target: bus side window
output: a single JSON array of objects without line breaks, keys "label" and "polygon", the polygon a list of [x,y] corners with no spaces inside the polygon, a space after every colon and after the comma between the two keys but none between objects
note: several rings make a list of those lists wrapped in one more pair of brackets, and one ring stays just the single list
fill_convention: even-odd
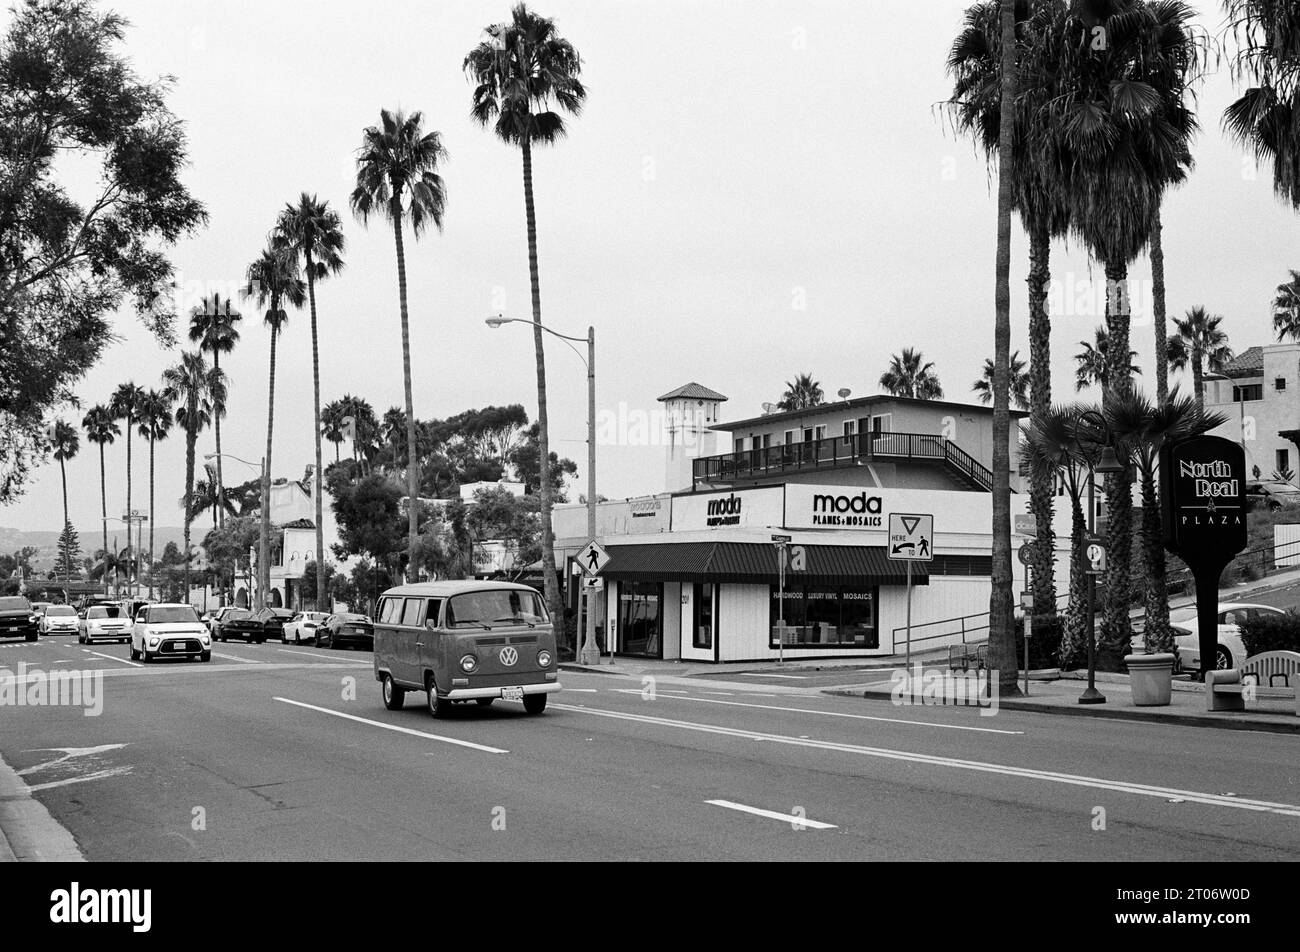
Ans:
[{"label": "bus side window", "polygon": [[428,600],[425,617],[426,627],[430,623],[436,625],[439,620],[442,599],[436,598],[432,598]]},{"label": "bus side window", "polygon": [[402,599],[389,597],[384,599],[381,611],[381,622],[385,624],[396,624],[399,622],[401,613]]},{"label": "bus side window", "polygon": [[421,616],[423,607],[423,600],[415,598],[406,598],[405,605],[400,624],[406,627],[418,627],[421,623]]}]

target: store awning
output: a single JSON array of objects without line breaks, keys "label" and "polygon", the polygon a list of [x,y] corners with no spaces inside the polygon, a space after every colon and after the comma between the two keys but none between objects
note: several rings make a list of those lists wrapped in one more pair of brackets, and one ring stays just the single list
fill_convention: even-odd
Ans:
[{"label": "store awning", "polygon": [[[684,542],[617,545],[607,545],[611,560],[601,576],[616,580],[683,582],[724,582],[774,585],[778,583],[777,553],[771,544],[728,542]],[[803,545],[804,564],[801,569],[793,558],[786,572],[787,585],[806,583],[828,586],[906,585],[906,562],[888,559],[884,547],[828,545]],[[928,585],[928,574],[924,562],[914,562],[912,572],[913,585]]]}]

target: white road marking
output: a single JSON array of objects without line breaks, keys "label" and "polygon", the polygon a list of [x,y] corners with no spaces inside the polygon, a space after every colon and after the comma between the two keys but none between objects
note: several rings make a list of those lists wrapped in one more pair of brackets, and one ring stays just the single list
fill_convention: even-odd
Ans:
[{"label": "white road marking", "polygon": [[1127,781],[1091,777],[890,749],[807,739],[692,722],[577,706],[557,704],[558,709],[599,716],[757,741],[763,741],[913,763],[1009,776],[1164,799],[1176,796],[1196,803],[1300,818],[1300,805],[1244,799],[1201,792],[1167,788]]},{"label": "white road marking", "polygon": [[143,667],[141,663],[93,651],[87,648],[82,648],[83,651],[91,655],[109,660],[115,661],[135,667]]},{"label": "white road marking", "polygon": [[60,751],[64,756],[17,771],[18,776],[22,776],[61,765],[74,758],[81,757],[92,757],[105,752],[124,748],[127,744],[117,743],[85,748],[40,748],[32,749],[32,752],[48,751]]},{"label": "white road marking", "polygon": [[236,656],[220,653],[213,651],[213,657],[236,661],[246,664],[261,664],[264,662],[254,659],[248,659]]},{"label": "white road marking", "polygon": [[836,829],[835,825],[807,819],[793,814],[788,814],[752,807],[726,800],[705,800],[706,804],[722,807],[753,815],[776,820],[786,823],[813,829]]},{"label": "white road marking", "polygon": [[734,696],[734,692],[706,691],[701,693],[712,695],[721,696],[725,696],[729,697]]},{"label": "white road marking", "polygon": [[598,693],[598,689],[588,689],[566,688],[563,690],[567,693]]},{"label": "white road marking", "polygon": [[277,696],[273,700],[326,714],[392,731],[425,738],[489,753],[506,754],[508,750],[478,744],[458,739],[416,730],[341,712],[331,709]]},{"label": "white road marking", "polygon": [[28,790],[32,792],[101,779],[127,774],[131,772],[131,766],[120,766],[99,771],[81,776],[29,786]]},{"label": "white road marking", "polygon": [[809,676],[802,676],[762,673],[760,672],[737,672],[740,676],[759,677],[783,679],[791,679],[806,680]]},{"label": "white road marking", "polygon": [[282,648],[277,650],[281,652],[319,658],[339,664],[363,666],[371,666],[372,662],[368,661],[354,660],[350,660],[334,655],[329,655],[312,652]]},{"label": "white road marking", "polygon": [[834,717],[950,729],[1008,735],[1024,735],[1023,731],[995,729],[893,718],[838,712],[830,712],[769,705],[755,705],[744,702],[724,701],[700,697],[685,696],[670,698],[730,706],[737,706],[774,711],[804,713],[827,717]]}]

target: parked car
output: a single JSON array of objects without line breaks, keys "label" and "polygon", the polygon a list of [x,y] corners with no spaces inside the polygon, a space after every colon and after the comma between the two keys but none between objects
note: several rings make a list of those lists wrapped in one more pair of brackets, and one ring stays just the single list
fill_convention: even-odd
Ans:
[{"label": "parked car", "polygon": [[374,671],[387,709],[401,708],[407,691],[423,691],[432,716],[447,716],[454,704],[471,700],[485,707],[497,699],[522,702],[527,714],[542,714],[549,693],[560,690],[553,628],[541,594],[528,586],[504,582],[446,581],[405,585],[386,590],[379,603],[375,625]]},{"label": "parked car", "polygon": [[219,640],[227,641],[231,638],[239,638],[252,643],[263,643],[269,639],[281,639],[283,624],[293,616],[292,612],[286,609],[265,608],[252,612],[237,610],[229,614],[219,628]]},{"label": "parked car", "polygon": [[373,623],[367,616],[348,613],[337,613],[330,616],[326,622],[316,631],[317,647],[339,648],[347,646],[361,647],[372,651],[374,647]]},{"label": "parked car", "polygon": [[146,663],[162,658],[197,658],[204,663],[211,660],[211,637],[205,626],[201,623],[195,610],[190,604],[146,604],[135,615],[132,628],[130,653],[132,660],[142,660]]},{"label": "parked car", "polygon": [[282,629],[282,639],[284,643],[300,644],[306,642],[316,643],[317,631],[331,615],[321,612],[300,612],[295,614],[284,625]]},{"label": "parked car", "polygon": [[1300,506],[1300,489],[1288,483],[1280,481],[1249,482],[1246,486],[1246,496],[1252,508],[1265,508],[1271,511]]},{"label": "parked car", "polygon": [[0,597],[0,637],[21,637],[30,642],[38,640],[39,628],[39,619],[33,610],[30,602],[23,596]]},{"label": "parked car", "polygon": [[[1262,614],[1285,614],[1284,610],[1272,606],[1244,603],[1220,603],[1217,617],[1218,641],[1214,667],[1218,669],[1231,668],[1246,660],[1247,652],[1241,639],[1240,626],[1243,621],[1256,618]],[[1172,614],[1170,621],[1175,643],[1175,671],[1187,670],[1198,673],[1201,663],[1196,611],[1193,607]]]},{"label": "parked car", "polygon": [[80,620],[79,643],[90,644],[102,640],[108,640],[129,643],[131,634],[131,622],[118,604],[98,604],[86,608],[84,617]]},{"label": "parked car", "polygon": [[39,626],[41,635],[64,634],[73,634],[79,632],[80,622],[76,611],[72,606],[51,604],[47,606],[40,615]]},{"label": "parked car", "polygon": [[219,629],[222,622],[231,616],[233,612],[246,611],[233,606],[222,606],[204,614],[200,619],[205,623],[214,639],[219,633]]}]

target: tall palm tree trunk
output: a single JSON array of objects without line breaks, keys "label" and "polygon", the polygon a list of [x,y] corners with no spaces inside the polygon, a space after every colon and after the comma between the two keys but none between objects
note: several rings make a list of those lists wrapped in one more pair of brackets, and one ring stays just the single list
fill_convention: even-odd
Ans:
[{"label": "tall palm tree trunk", "polygon": [[536,228],[530,141],[525,137],[522,144],[522,158],[528,241],[530,282],[538,395],[539,455],[543,578],[545,595],[551,616],[560,623],[564,617],[557,579],[554,551],[554,535],[552,521],[553,496],[550,476],[549,423],[546,394],[545,362],[543,332],[541,328],[541,311]]},{"label": "tall palm tree trunk", "polygon": [[[222,468],[221,429],[219,407],[213,406],[213,419],[215,434],[216,451],[215,464],[216,493],[218,501],[218,510],[222,508],[220,501],[224,496],[223,472]],[[220,373],[219,362],[219,350],[214,347],[212,351],[214,370],[218,377]],[[219,525],[224,523],[224,514],[219,512],[217,516]]]},{"label": "tall palm tree trunk", "polygon": [[1087,604],[1088,592],[1088,581],[1084,567],[1084,556],[1086,525],[1080,491],[1071,491],[1071,523],[1069,597],[1060,653],[1060,661],[1063,668],[1067,665],[1073,667],[1080,657],[1086,655],[1088,631]]},{"label": "tall palm tree trunk", "polygon": [[[266,607],[269,602],[270,574],[270,505],[271,485],[270,476],[272,460],[276,358],[278,327],[273,325],[271,331],[269,368],[267,442],[261,481],[262,490],[261,509],[261,529],[259,543],[259,587],[258,608]],[[272,309],[278,312],[279,300],[273,300]]]},{"label": "tall palm tree trunk", "polygon": [[[1030,411],[1036,416],[1045,416],[1051,409],[1050,323],[1046,305],[1050,272],[1050,239],[1048,229],[1041,224],[1033,229],[1030,236],[1029,301],[1030,385]],[[1053,529],[1053,494],[1055,469],[1043,460],[1036,458],[1032,461],[1030,480],[1030,510],[1037,524],[1035,552],[1032,568],[1032,589],[1035,615],[1052,615],[1056,614],[1055,551],[1056,541]]]},{"label": "tall palm tree trunk", "polygon": [[1204,356],[1203,349],[1198,340],[1194,345],[1192,351],[1192,366],[1194,394],[1197,410],[1203,412],[1204,406],[1203,396],[1204,386],[1204,377],[1203,364]]},{"label": "tall palm tree trunk", "polygon": [[[108,553],[107,517],[106,498],[106,475],[104,443],[100,441],[99,446],[101,469],[101,502],[103,541],[103,551],[105,558]],[[107,570],[104,574],[105,595],[109,595],[109,580]]]},{"label": "tall palm tree trunk", "polygon": [[1167,592],[1165,555],[1162,542],[1163,536],[1162,517],[1155,485],[1154,467],[1143,467],[1141,482],[1142,506],[1141,516],[1142,522],[1141,537],[1146,573],[1145,600],[1144,645],[1148,651],[1158,652],[1171,651],[1173,647],[1172,633],[1169,626],[1169,609]]},{"label": "tall palm tree trunk", "polygon": [[[128,550],[131,550],[131,523],[133,511],[132,506],[132,444],[131,433],[133,421],[131,412],[128,410],[126,418],[127,472],[127,510],[126,514]],[[130,565],[132,560],[128,560],[128,586],[130,583]]]},{"label": "tall palm tree trunk", "polygon": [[155,438],[151,433],[150,438],[150,474],[149,487],[150,524],[149,567],[149,597],[152,601],[154,594],[153,556],[155,541]]},{"label": "tall palm tree trunk", "polygon": [[[66,471],[65,460],[60,459],[60,463],[62,486],[62,495],[64,522],[64,533],[66,533],[69,522],[68,517]],[[70,579],[70,554],[65,546],[64,557],[64,577],[65,585]]]},{"label": "tall palm tree trunk", "polygon": [[319,358],[317,328],[317,312],[314,291],[313,261],[309,250],[305,256],[308,284],[312,350],[315,462],[314,485],[313,489],[315,512],[317,584],[316,611],[328,611],[332,606],[326,604],[326,590],[323,551],[324,545],[322,492],[322,461]]},{"label": "tall palm tree trunk", "polygon": [[197,430],[194,420],[197,409],[195,401],[190,399],[188,409],[186,432],[186,465],[185,506],[183,538],[184,546],[184,566],[183,570],[184,592],[181,602],[190,602],[191,580],[191,526],[193,502],[193,492],[195,465],[195,449],[197,438]]},{"label": "tall palm tree trunk", "polygon": [[1159,206],[1157,206],[1149,243],[1149,251],[1152,271],[1153,315],[1155,342],[1157,405],[1164,406],[1168,398],[1168,361],[1164,261],[1162,243],[1162,229]]},{"label": "tall palm tree trunk", "polygon": [[[417,581],[419,568],[417,551],[419,498],[418,459],[416,448],[416,430],[413,403],[410,351],[409,320],[400,199],[395,190],[393,200],[393,220],[398,272],[399,294],[403,359],[404,388],[406,417],[408,510],[408,581]],[[318,563],[318,579],[322,576]]]},{"label": "tall palm tree trunk", "polygon": [[1014,101],[1017,94],[1016,49],[1014,23],[1014,0],[1001,0],[1001,108],[999,138],[999,181],[998,185],[995,305],[992,480],[992,556],[990,604],[990,665],[998,674],[1000,691],[1011,695],[1018,694],[1014,633],[1010,523],[1010,426],[1009,401],[1010,299],[1011,214],[1013,200],[1012,183],[1014,168],[1012,148]]},{"label": "tall palm tree trunk", "polygon": [[[1102,631],[1099,640],[1100,663],[1111,669],[1117,668],[1123,655],[1128,652],[1132,632],[1130,616],[1132,549],[1132,468],[1127,465],[1123,473],[1105,476],[1105,491],[1107,510],[1107,571],[1105,577],[1105,599]],[[1105,269],[1107,279],[1108,379],[1103,394],[1103,405],[1109,406],[1117,393],[1124,392],[1131,386],[1130,365],[1130,318],[1126,263],[1107,263]]]}]

